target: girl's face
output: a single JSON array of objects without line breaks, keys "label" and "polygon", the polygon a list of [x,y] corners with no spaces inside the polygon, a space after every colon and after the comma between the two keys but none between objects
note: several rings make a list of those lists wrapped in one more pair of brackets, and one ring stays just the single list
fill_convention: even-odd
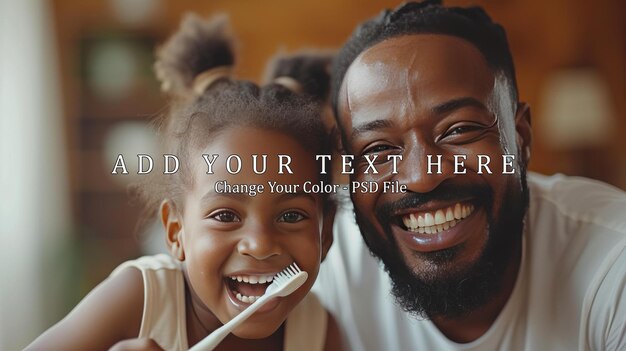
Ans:
[{"label": "girl's face", "polygon": [[[305,150],[294,138],[277,131],[248,127],[238,127],[224,130],[201,152],[190,158],[194,180],[193,189],[186,195],[178,240],[183,252],[187,277],[195,297],[219,320],[216,324],[228,322],[264,293],[269,284],[268,279],[294,262],[310,275],[304,285],[287,297],[273,299],[233,332],[236,336],[244,338],[264,338],[275,332],[293,308],[309,291],[317,276],[322,253],[322,235],[323,207],[321,195],[302,192],[303,182],[319,180],[319,171],[313,154]],[[264,185],[264,191],[253,196],[246,193],[222,193],[224,180],[230,185]],[[226,168],[226,158],[235,154],[241,157],[242,167],[238,174],[230,174]],[[296,193],[272,193],[268,182],[276,182],[285,186],[300,185]],[[292,158],[289,166],[293,173],[278,174],[279,154],[287,154]],[[251,155],[258,154],[258,170],[262,170],[262,155],[267,154],[267,167],[264,174],[255,174]],[[212,167],[214,174],[206,174],[208,167],[201,154],[219,155]],[[231,164],[232,170],[237,169],[234,159]]]}]

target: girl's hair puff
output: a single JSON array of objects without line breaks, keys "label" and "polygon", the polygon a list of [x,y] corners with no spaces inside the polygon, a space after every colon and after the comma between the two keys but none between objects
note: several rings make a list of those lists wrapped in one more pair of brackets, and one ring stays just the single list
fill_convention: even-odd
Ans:
[{"label": "girl's hair puff", "polygon": [[[319,97],[306,90],[299,93],[275,83],[259,86],[252,82],[236,79],[224,73],[229,71],[235,63],[234,42],[225,16],[218,16],[204,21],[195,15],[186,15],[179,30],[157,51],[156,70],[164,91],[169,97],[170,105],[168,111],[154,122],[161,141],[164,153],[176,155],[180,161],[179,171],[171,175],[164,175],[154,171],[137,186],[137,193],[146,203],[147,215],[153,215],[164,199],[171,200],[178,211],[183,211],[182,200],[185,193],[194,185],[188,161],[194,157],[203,162],[199,150],[203,150],[217,134],[228,128],[244,126],[281,131],[293,137],[308,151],[314,154],[330,154],[330,144],[320,117],[322,109]],[[194,88],[198,78],[214,71],[220,73],[200,91]],[[325,81],[325,94],[328,94],[329,76]],[[320,174],[320,180],[328,180],[328,175]]]},{"label": "girl's hair puff", "polygon": [[322,104],[329,100],[331,78],[330,73],[334,52],[309,49],[311,50],[302,50],[293,54],[278,54],[271,59],[267,66],[264,80],[271,83],[283,77],[288,77],[293,79],[299,83],[301,88],[302,93],[307,95]]}]

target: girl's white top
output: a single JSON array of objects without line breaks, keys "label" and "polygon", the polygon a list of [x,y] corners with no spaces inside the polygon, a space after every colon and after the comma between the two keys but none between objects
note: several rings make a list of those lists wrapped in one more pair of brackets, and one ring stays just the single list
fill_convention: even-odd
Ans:
[{"label": "girl's white top", "polygon": [[[144,306],[139,338],[150,338],[154,340],[165,350],[188,350],[186,323],[185,302],[185,284],[180,262],[165,253],[152,256],[145,256],[135,260],[125,262],[114,270],[111,277],[127,267],[133,267],[139,269],[142,274],[144,286]],[[327,313],[313,293],[309,293],[293,310],[288,316],[285,327],[284,351],[319,351],[323,349],[325,343],[327,324]]]}]

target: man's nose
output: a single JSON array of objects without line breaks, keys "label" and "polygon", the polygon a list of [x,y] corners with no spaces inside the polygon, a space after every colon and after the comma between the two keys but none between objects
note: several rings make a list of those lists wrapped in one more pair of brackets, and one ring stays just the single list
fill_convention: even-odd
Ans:
[{"label": "man's nose", "polygon": [[257,222],[251,224],[237,245],[237,250],[240,254],[252,257],[258,260],[264,260],[274,256],[282,255],[283,251],[279,243],[276,239],[277,234],[273,227],[268,224]]},{"label": "man's nose", "polygon": [[403,159],[398,166],[398,173],[395,178],[402,184],[406,185],[408,191],[420,193],[427,193],[438,187],[443,181],[452,176],[453,172],[453,165],[449,159],[434,147],[430,145],[422,143],[412,143],[405,151],[403,155]]}]

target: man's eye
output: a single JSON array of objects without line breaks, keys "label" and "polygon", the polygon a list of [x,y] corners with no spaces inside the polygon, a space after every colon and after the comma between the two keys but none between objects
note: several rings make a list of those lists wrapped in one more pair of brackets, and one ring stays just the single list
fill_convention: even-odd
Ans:
[{"label": "man's eye", "polygon": [[491,128],[490,126],[486,126],[482,124],[478,123],[460,123],[450,127],[447,131],[435,140],[437,142],[441,141],[445,141],[457,144],[460,144],[472,142],[479,138]]},{"label": "man's eye", "polygon": [[391,149],[393,148],[389,145],[383,144],[378,144],[380,145],[375,145],[371,147],[366,149],[363,151],[363,155],[380,153]]},{"label": "man's eye", "polygon": [[460,126],[450,129],[445,135],[445,136],[458,135],[469,132],[478,131],[484,129],[484,127],[483,126],[473,125],[463,125],[465,126]]},{"label": "man's eye", "polygon": [[209,216],[209,218],[215,219],[216,220],[220,222],[239,222],[241,221],[239,217],[234,213],[231,211],[227,211],[223,210]]},{"label": "man's eye", "polygon": [[307,218],[302,214],[298,212],[294,211],[289,211],[282,214],[281,214],[278,221],[280,222],[291,223],[295,223],[303,220]]}]

